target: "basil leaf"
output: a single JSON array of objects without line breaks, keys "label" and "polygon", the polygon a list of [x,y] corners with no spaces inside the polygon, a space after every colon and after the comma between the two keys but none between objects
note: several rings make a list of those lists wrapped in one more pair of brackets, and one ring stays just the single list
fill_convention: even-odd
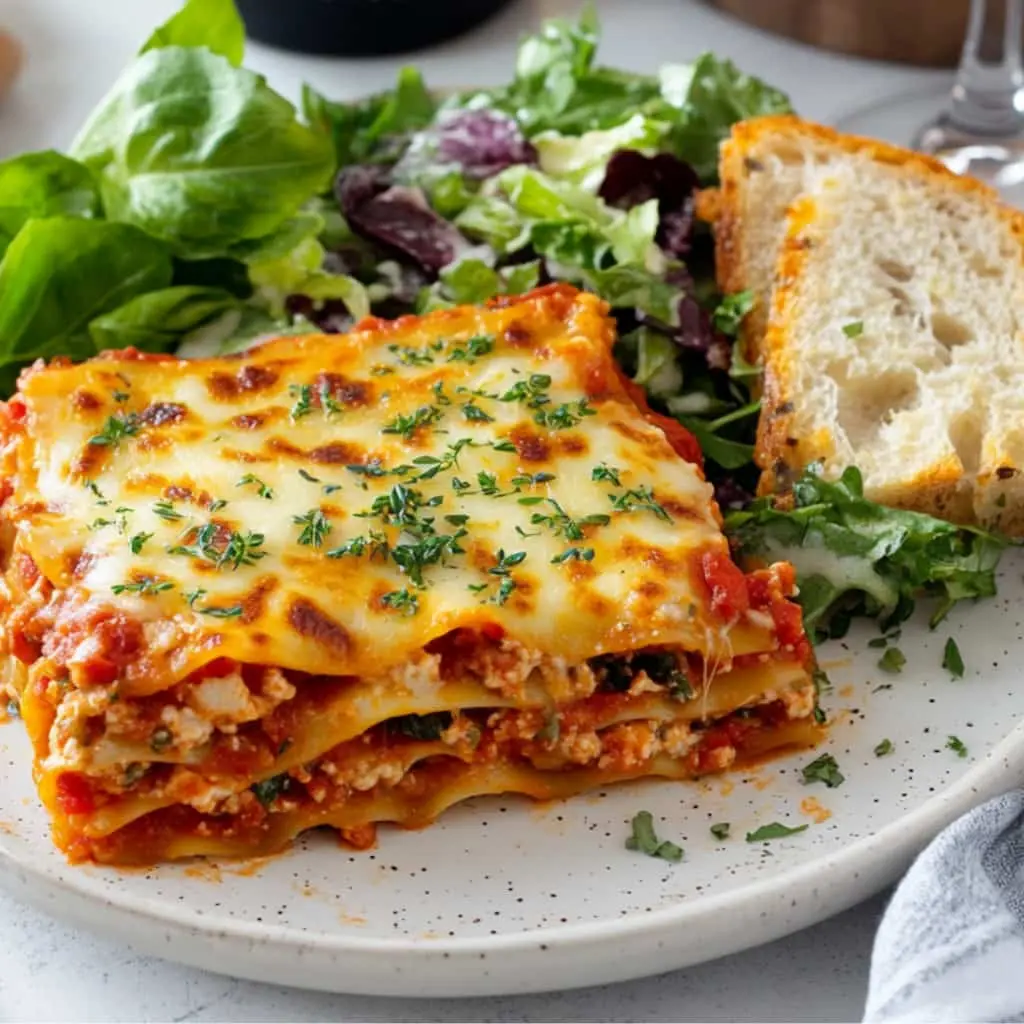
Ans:
[{"label": "basil leaf", "polygon": [[204,47],[226,58],[234,65],[240,65],[244,56],[245,40],[245,26],[233,0],[186,0],[184,6],[166,22],[155,30],[141,49],[140,53],[169,46]]},{"label": "basil leaf", "polygon": [[108,219],[130,223],[171,244],[177,255],[192,259],[221,255],[234,244],[271,235],[297,213],[301,204],[327,186],[334,163],[328,139],[297,121],[293,107],[268,87],[262,77],[234,66],[209,50],[173,46],[146,52],[130,66],[90,118],[73,145],[72,153],[100,177],[104,207]]},{"label": "basil leaf", "polygon": [[0,383],[10,387],[20,366],[35,359],[63,354],[79,360],[96,354],[96,346],[90,334],[89,323],[140,295],[170,286],[173,262],[166,246],[130,225],[60,217],[28,221],[8,248],[0,267]]},{"label": "basil leaf", "polygon": [[57,152],[51,150],[21,155],[0,163],[0,257],[29,218],[42,218],[60,215],[87,218],[98,216],[100,207],[98,191],[92,175],[83,165]]},{"label": "basil leaf", "polygon": [[631,824],[631,834],[624,843],[627,849],[640,852],[652,857],[657,857],[672,862],[678,862],[682,860],[684,853],[683,849],[671,841],[663,841],[658,838],[655,832],[651,813],[647,811],[640,811],[633,818]]},{"label": "basil leaf", "polygon": [[132,346],[145,351],[166,351],[172,348],[185,336],[239,306],[238,300],[229,292],[220,289],[185,286],[176,286],[140,295],[120,307],[93,320],[89,325],[89,331],[97,350]]}]

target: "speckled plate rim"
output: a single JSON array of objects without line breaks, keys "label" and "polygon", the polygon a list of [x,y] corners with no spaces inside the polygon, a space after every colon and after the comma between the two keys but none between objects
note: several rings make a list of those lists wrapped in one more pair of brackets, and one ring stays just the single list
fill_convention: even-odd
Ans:
[{"label": "speckled plate rim", "polygon": [[1024,726],[1022,722],[961,779],[896,821],[836,852],[818,857],[799,867],[730,892],[619,919],[561,926],[493,937],[420,939],[355,938],[343,935],[299,936],[281,925],[232,923],[201,925],[182,907],[129,896],[119,900],[97,896],[31,862],[0,836],[0,883],[45,910],[130,944],[141,951],[219,973],[255,980],[352,994],[427,996],[474,996],[547,991],[627,980],[688,966],[776,939],[850,907],[889,885],[938,831],[973,806],[1024,781]]}]

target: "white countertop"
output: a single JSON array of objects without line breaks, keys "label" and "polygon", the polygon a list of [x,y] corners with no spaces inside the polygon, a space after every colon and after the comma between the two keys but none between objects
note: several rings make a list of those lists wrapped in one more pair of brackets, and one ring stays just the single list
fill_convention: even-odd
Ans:
[{"label": "white countertop", "polygon": [[[238,981],[152,959],[65,925],[0,893],[0,1020],[48,1021],[211,1020],[393,1021],[416,1020],[856,1020],[863,1007],[871,942],[883,901],[878,898],[824,924],[759,949],[662,977],[608,987],[545,995],[488,999],[407,1001],[310,993]],[[691,0],[598,0],[604,28],[603,61],[641,71],[712,48],[790,92],[799,111],[810,117],[828,122],[884,96],[943,81],[940,75],[834,57],[758,33]],[[178,6],[175,0],[1,0],[0,27],[15,31],[29,49],[27,72],[0,113],[0,159],[23,150],[66,145],[123,64],[154,25]],[[465,38],[415,57],[432,85],[485,84],[507,75],[518,35],[543,17],[574,12],[578,0],[520,0],[505,13]],[[332,97],[355,95],[389,85],[403,59],[345,60],[300,57],[252,45],[245,63],[265,74],[279,90],[294,99],[303,79]]]}]

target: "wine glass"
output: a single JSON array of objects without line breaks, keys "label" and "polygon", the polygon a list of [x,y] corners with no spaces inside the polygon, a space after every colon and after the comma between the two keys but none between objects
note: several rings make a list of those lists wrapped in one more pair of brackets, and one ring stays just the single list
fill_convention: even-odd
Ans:
[{"label": "wine glass", "polygon": [[956,173],[968,173],[999,189],[1008,200],[1024,207],[1024,63],[1022,59],[1022,30],[1024,26],[1024,0],[972,0],[964,47],[952,90],[942,95],[931,89],[878,102],[839,120],[838,127],[845,132],[877,137],[934,155]]}]

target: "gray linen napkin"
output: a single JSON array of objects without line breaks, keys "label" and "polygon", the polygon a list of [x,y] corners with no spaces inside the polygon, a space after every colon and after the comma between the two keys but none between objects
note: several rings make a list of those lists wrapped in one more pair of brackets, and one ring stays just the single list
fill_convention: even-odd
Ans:
[{"label": "gray linen napkin", "polygon": [[1014,792],[987,802],[950,826],[921,854],[895,892],[881,922],[873,952],[865,1022],[903,1022],[1024,1021],[1024,792]]}]

